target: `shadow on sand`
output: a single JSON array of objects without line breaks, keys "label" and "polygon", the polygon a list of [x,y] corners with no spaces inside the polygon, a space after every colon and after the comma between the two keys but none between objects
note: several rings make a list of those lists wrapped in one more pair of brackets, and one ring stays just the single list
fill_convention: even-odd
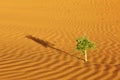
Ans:
[{"label": "shadow on sand", "polygon": [[47,47],[55,50],[59,52],[61,52],[68,55],[75,57],[79,59],[84,60],[84,59],[79,58],[74,55],[71,55],[71,54],[57,48],[53,47],[55,45],[47,41],[45,41],[41,39],[35,37],[31,35],[27,35],[26,38],[30,39],[39,44],[46,48],[47,48]]}]

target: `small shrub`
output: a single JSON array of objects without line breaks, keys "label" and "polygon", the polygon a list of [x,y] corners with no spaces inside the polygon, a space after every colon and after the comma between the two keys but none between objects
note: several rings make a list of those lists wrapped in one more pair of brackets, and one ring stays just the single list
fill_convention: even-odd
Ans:
[{"label": "small shrub", "polygon": [[86,37],[82,37],[80,38],[79,38],[75,41],[77,41],[76,49],[81,51],[83,55],[84,53],[85,57],[85,61],[88,61],[87,56],[88,53],[86,52],[90,49],[95,48],[95,44],[87,39]]}]

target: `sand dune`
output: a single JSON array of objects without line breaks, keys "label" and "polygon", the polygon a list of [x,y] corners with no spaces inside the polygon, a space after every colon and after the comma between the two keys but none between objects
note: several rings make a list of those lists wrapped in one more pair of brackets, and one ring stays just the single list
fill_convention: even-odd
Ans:
[{"label": "sand dune", "polygon": [[[119,0],[104,0],[100,1],[96,0],[54,0],[50,1],[50,0],[45,1],[43,0],[38,0],[34,1],[30,0],[24,0],[18,1],[14,0],[0,1],[0,80],[120,80],[120,28],[119,30],[120,25],[120,21],[119,16],[120,18],[119,10],[120,12]],[[97,49],[89,51],[88,58],[89,62],[84,62],[83,57],[79,60],[77,57],[79,53],[74,51],[76,44],[75,39],[82,35],[86,35],[90,39],[96,43]]]}]

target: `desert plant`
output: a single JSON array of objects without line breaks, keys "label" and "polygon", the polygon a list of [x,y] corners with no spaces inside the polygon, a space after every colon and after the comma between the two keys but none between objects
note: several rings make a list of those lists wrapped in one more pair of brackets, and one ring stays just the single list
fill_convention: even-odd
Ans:
[{"label": "desert plant", "polygon": [[95,44],[87,39],[86,37],[83,37],[79,38],[75,41],[77,41],[76,49],[81,51],[83,53],[80,53],[85,55],[85,61],[88,61],[87,56],[88,53],[86,52],[90,49],[95,48]]}]

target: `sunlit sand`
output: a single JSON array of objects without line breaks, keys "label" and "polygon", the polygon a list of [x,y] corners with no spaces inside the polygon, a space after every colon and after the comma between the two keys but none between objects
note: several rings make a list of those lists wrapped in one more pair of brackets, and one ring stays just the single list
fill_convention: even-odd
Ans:
[{"label": "sunlit sand", "polygon": [[[0,3],[0,80],[120,80],[120,13],[120,0],[33,0],[1,0]],[[80,59],[78,57],[79,53],[74,50],[76,46],[76,38],[85,35],[92,41],[96,43],[96,50],[90,50],[88,56],[88,62],[83,61],[84,57],[82,55]]]}]

